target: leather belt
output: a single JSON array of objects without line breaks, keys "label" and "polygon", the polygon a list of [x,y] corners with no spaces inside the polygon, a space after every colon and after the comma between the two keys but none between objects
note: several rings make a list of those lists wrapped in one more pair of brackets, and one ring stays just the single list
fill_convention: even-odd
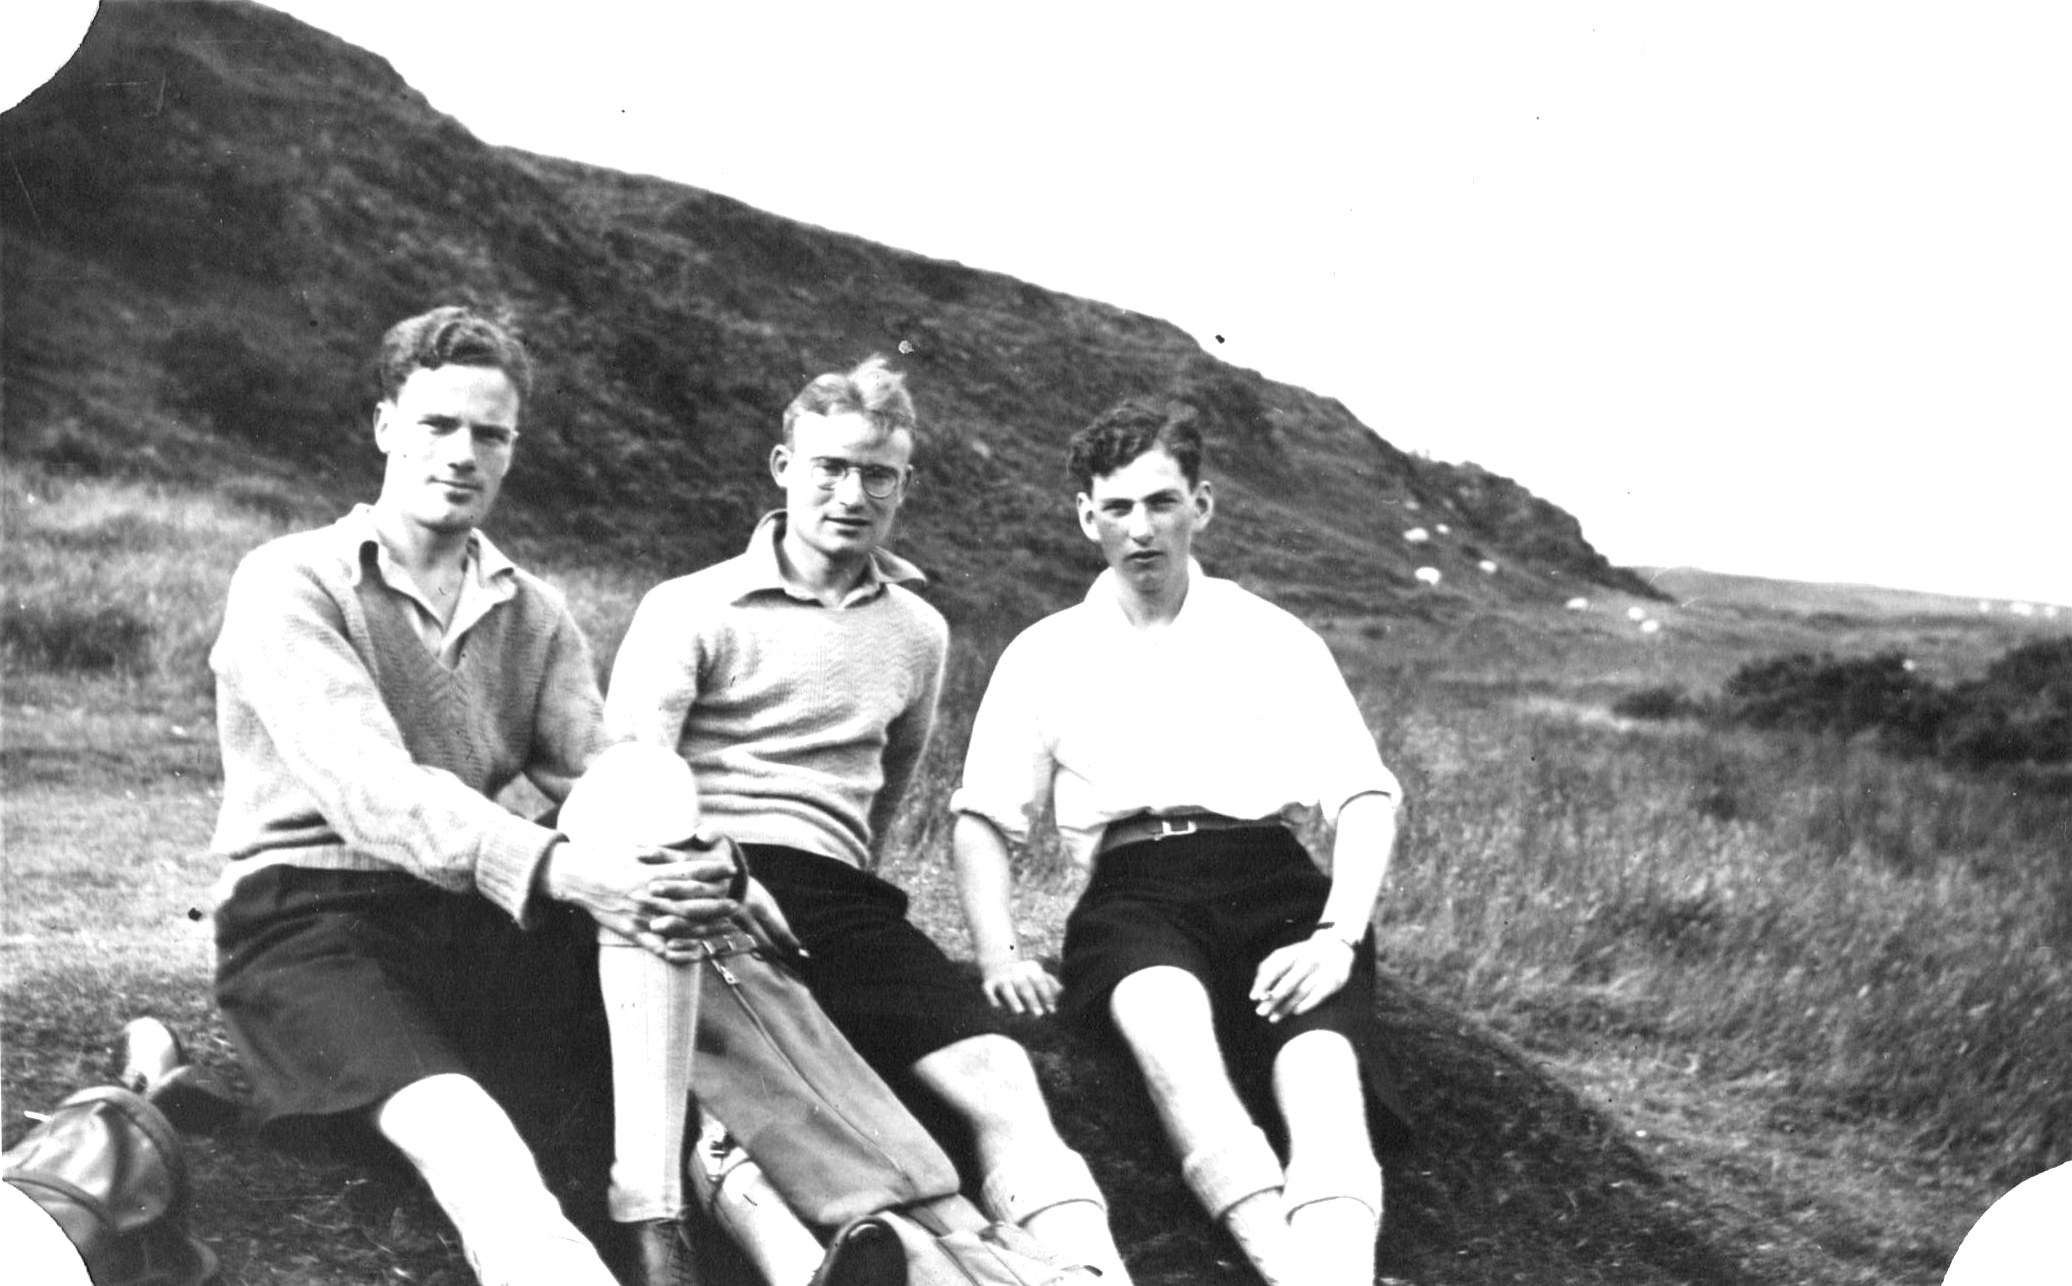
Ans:
[{"label": "leather belt", "polygon": [[1277,827],[1281,824],[1277,818],[1259,819],[1240,819],[1202,810],[1185,810],[1166,814],[1138,814],[1109,823],[1094,851],[1096,856],[1127,845],[1205,832],[1247,828]]}]

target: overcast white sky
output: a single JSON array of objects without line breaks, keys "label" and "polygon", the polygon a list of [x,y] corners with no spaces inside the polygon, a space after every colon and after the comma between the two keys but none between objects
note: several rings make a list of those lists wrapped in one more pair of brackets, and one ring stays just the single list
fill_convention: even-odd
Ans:
[{"label": "overcast white sky", "polygon": [[2072,7],[2034,3],[1384,4],[1045,3],[880,5],[602,0],[527,6],[387,0],[276,0],[275,6],[388,58],[431,102],[489,141],[669,177],[785,215],[1167,318],[1227,360],[1338,398],[1397,447],[1485,465],[1568,509],[1612,560],[2072,603]]}]

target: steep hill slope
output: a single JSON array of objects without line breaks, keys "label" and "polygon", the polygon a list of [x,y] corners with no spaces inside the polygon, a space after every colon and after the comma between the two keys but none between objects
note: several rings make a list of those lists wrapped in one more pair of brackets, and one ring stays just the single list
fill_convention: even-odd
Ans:
[{"label": "steep hill slope", "polygon": [[[1583,582],[1649,592],[1590,548],[1573,518],[1503,477],[1405,456],[1358,422],[1341,404],[1219,362],[1167,322],[782,219],[694,188],[486,146],[424,102],[381,58],[243,0],[106,3],[75,62],[0,122],[4,152],[5,450],[11,458],[204,484],[269,506],[324,511],[370,491],[377,472],[364,428],[372,395],[365,354],[388,321],[452,299],[509,311],[533,342],[544,370],[500,525],[519,538],[584,549],[656,573],[691,568],[729,551],[773,494],[761,466],[782,405],[808,377],[883,350],[910,369],[925,425],[924,481],[908,507],[901,547],[937,574],[937,597],[954,618],[1024,619],[1076,592],[1094,563],[1066,516],[1060,447],[1071,431],[1123,394],[1167,393],[1199,409],[1227,513],[1204,559],[1301,609],[1433,611],[1464,597],[1564,595]],[[1447,573],[1439,591],[1420,591],[1410,573],[1425,564]]]}]

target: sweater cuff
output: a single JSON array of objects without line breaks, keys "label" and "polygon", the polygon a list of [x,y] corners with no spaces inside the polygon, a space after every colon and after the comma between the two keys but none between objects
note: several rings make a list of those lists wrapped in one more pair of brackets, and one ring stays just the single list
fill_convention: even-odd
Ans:
[{"label": "sweater cuff", "polygon": [[558,832],[510,814],[507,821],[496,826],[484,836],[475,861],[475,884],[481,895],[508,912],[521,928],[532,925],[532,901],[539,869],[553,846],[563,838]]}]

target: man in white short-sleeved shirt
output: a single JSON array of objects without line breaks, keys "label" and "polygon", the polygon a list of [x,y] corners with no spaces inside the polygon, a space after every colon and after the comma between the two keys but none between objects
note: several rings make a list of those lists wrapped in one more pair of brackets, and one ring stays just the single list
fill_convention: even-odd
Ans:
[{"label": "man in white short-sleeved shirt", "polygon": [[[1016,1013],[1053,1011],[1113,1029],[1138,1062],[1190,1188],[1233,1235],[1269,1283],[1371,1283],[1383,1195],[1374,1137],[1394,1146],[1406,1136],[1405,1112],[1377,1061],[1371,919],[1392,851],[1399,792],[1326,645],[1296,618],[1228,581],[1203,575],[1191,544],[1215,508],[1190,410],[1131,400],[1109,411],[1072,441],[1079,524],[1109,563],[1083,602],[1032,625],[1002,655],[974,725],[962,783],[952,800],[959,886],[989,1000]],[[1021,952],[1012,918],[1009,849],[1049,810],[1067,850],[1092,876],[1067,924],[1060,981]],[[1335,829],[1329,876],[1310,859],[1290,827],[1318,809]],[[1285,1165],[1253,1114],[1271,1102],[1288,1143]]]}]

